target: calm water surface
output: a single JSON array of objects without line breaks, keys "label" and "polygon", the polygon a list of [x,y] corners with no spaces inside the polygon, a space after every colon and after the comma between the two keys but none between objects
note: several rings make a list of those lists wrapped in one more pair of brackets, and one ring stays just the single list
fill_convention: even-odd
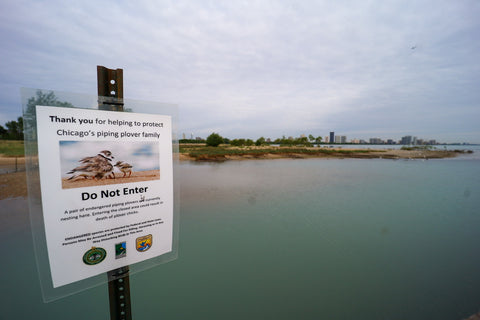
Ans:
[{"label": "calm water surface", "polygon": [[[480,161],[472,158],[420,161],[388,160],[268,160],[197,164],[185,163],[180,164],[181,194],[181,221],[179,259],[131,277],[134,319],[462,319],[480,310],[480,260],[478,240],[480,227]],[[88,314],[90,319],[108,319],[108,299],[106,286],[97,287],[68,298],[43,305],[37,277],[24,199],[1,200],[2,243],[3,257],[2,287],[12,289],[2,293],[2,319],[81,319]]]}]

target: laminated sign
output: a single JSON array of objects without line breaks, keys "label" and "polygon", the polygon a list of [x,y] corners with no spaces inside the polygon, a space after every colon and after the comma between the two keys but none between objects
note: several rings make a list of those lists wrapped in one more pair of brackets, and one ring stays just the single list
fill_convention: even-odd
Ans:
[{"label": "laminated sign", "polygon": [[42,106],[36,106],[40,180],[44,223],[51,274],[55,288],[118,268],[146,260],[172,251],[173,223],[172,121],[171,116]]}]

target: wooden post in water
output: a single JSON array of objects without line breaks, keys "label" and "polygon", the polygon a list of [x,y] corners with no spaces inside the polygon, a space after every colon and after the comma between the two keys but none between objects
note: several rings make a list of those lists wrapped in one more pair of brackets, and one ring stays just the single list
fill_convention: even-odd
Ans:
[{"label": "wooden post in water", "polygon": [[[110,309],[110,320],[132,320],[130,295],[129,276],[129,267],[126,266],[107,272],[108,281]],[[98,105],[100,110],[123,111],[124,102],[123,99],[123,69],[109,69],[102,66],[97,66]]]}]

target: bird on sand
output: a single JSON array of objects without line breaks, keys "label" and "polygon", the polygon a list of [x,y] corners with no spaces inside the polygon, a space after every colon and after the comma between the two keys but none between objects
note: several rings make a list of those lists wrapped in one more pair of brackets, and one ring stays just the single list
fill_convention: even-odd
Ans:
[{"label": "bird on sand", "polygon": [[114,166],[118,168],[120,171],[124,173],[123,177],[125,177],[128,172],[129,176],[130,177],[132,172],[132,168],[133,166],[128,163],[122,161],[118,161]]},{"label": "bird on sand", "polygon": [[101,179],[106,176],[108,176],[112,173],[114,168],[111,162],[114,158],[109,150],[104,150],[99,152],[96,156],[86,157],[78,161],[82,164],[67,173],[73,175],[67,180],[71,180],[82,176],[86,179],[90,177],[94,179]]}]

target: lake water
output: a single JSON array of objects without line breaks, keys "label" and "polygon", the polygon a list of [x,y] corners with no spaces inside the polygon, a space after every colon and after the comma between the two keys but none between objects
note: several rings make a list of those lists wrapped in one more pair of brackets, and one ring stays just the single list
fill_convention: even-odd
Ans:
[{"label": "lake water", "polygon": [[[180,164],[181,196],[181,217],[179,259],[130,277],[134,319],[420,319],[463,319],[480,310],[480,259],[479,250],[480,210],[480,161],[477,150],[473,155],[452,159],[422,161],[418,160],[299,159],[244,161],[199,164],[184,162]],[[2,286],[0,319],[109,319],[107,286],[97,287],[46,305],[42,301],[34,259],[25,198],[0,200],[2,231],[0,235],[3,254],[0,278]]]}]

